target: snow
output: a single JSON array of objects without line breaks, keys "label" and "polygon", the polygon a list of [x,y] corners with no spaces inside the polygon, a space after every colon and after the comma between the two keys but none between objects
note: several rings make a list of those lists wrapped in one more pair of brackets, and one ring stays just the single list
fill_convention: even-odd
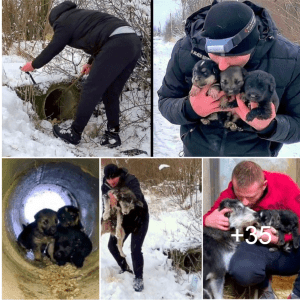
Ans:
[{"label": "snow", "polygon": [[[135,100],[131,98],[130,92],[126,92],[121,105],[122,117],[127,123],[129,119],[132,125],[125,125],[122,131],[122,120],[120,125],[121,129],[120,135],[122,143],[120,147],[113,149],[100,146],[100,137],[104,132],[104,127],[99,134],[93,139],[88,133],[98,129],[104,121],[102,116],[92,116],[88,124],[82,137],[81,142],[78,146],[67,144],[53,135],[52,130],[53,124],[46,120],[39,120],[33,109],[31,103],[26,102],[19,98],[14,90],[16,87],[33,85],[30,77],[25,73],[20,71],[20,67],[26,63],[26,60],[18,55],[3,55],[2,60],[2,157],[112,157],[125,156],[121,151],[137,148],[146,151],[149,155],[143,154],[137,155],[140,157],[148,157],[150,154],[150,140],[151,134],[149,120],[147,120],[137,126],[133,123],[142,113],[138,107],[132,108],[132,104]],[[59,63],[61,58],[57,57],[52,60],[50,64],[42,68],[31,73],[38,86],[41,91],[45,92],[50,85],[70,78],[65,74],[55,70],[50,72],[49,65],[54,65]],[[69,49],[65,49],[62,55],[65,57],[60,65],[62,69],[67,70],[69,73],[74,74],[73,65],[65,59],[69,56]],[[76,67],[79,71],[84,63],[82,56],[75,53],[72,56],[73,62],[77,64]],[[68,120],[63,126],[67,127],[71,125],[72,121]],[[36,52],[41,51],[41,47],[35,47]]]},{"label": "snow", "polygon": [[[198,237],[187,234],[187,227],[182,225],[183,224],[188,226],[191,222],[190,213],[186,210],[182,210],[154,213],[150,201],[148,201],[148,195],[144,195],[148,203],[150,212],[150,219],[148,231],[144,242],[142,251],[144,258],[144,285],[145,289],[140,293],[133,291],[133,281],[134,275],[127,272],[119,274],[119,267],[108,249],[109,234],[106,234],[101,237],[101,287],[101,299],[190,299],[202,299],[201,283],[201,279],[198,274],[191,274],[187,275],[184,271],[176,272],[172,266],[172,261],[163,253],[164,249],[176,249],[184,251],[189,247],[201,247],[201,233]],[[130,244],[131,236],[129,236],[125,242],[123,248],[128,264],[132,268]],[[193,275],[198,276],[198,283],[196,291],[192,292],[192,284]],[[161,203],[166,203],[169,199],[161,199]]]},{"label": "snow", "polygon": [[[153,100],[154,104],[153,108],[154,122],[154,156],[163,157],[178,157],[182,150],[183,146],[180,138],[179,125],[172,124],[162,116],[158,109],[158,97],[157,92],[161,86],[166,70],[168,62],[171,56],[171,53],[175,43],[168,42],[164,42],[161,37],[154,37],[153,45],[154,49],[154,85]],[[300,141],[299,143],[289,144],[284,144],[277,157],[300,157]]]},{"label": "snow", "polygon": [[169,168],[170,166],[165,164],[161,164],[159,167],[159,170],[162,170],[166,168]]}]

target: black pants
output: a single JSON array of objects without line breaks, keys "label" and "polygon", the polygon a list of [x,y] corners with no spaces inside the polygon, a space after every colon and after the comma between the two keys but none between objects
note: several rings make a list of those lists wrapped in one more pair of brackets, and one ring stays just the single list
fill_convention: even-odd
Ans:
[{"label": "black pants", "polygon": [[[133,270],[136,278],[143,278],[143,270],[144,262],[142,250],[142,246],[148,229],[149,221],[149,215],[147,214],[146,218],[141,226],[137,232],[131,234],[131,253],[133,265]],[[116,237],[111,235],[109,240],[108,247],[111,253],[120,267],[122,268],[126,263],[125,258],[121,257],[119,251],[117,247],[117,241]],[[124,241],[125,241],[130,234],[126,234]]]},{"label": "black pants", "polygon": [[229,272],[240,285],[245,286],[260,285],[260,287],[266,287],[269,275],[289,276],[299,274],[294,284],[294,288],[293,290],[296,295],[300,296],[300,247],[296,251],[292,250],[291,253],[280,251],[270,252],[268,247],[258,244],[251,245],[244,242],[238,247],[230,262]]},{"label": "black pants", "polygon": [[73,122],[72,126],[75,131],[81,134],[88,122],[96,106],[102,97],[104,103],[109,127],[114,127],[119,125],[119,97],[126,82],[130,76],[141,54],[141,42],[138,36],[134,34],[123,34],[112,36],[103,46],[95,58],[93,62],[91,70],[82,90],[81,97],[74,122]]}]

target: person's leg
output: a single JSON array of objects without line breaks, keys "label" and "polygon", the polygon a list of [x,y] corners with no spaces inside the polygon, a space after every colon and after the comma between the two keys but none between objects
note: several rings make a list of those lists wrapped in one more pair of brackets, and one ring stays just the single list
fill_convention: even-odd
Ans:
[{"label": "person's leg", "polygon": [[[128,272],[132,272],[130,268],[127,263],[126,259],[120,255],[117,245],[117,239],[115,236],[111,235],[108,243],[108,248],[111,253],[123,272],[128,271]],[[129,234],[126,234],[123,243],[124,243],[127,238]]]},{"label": "person's leg", "polygon": [[77,111],[75,119],[72,125],[73,129],[80,134],[82,133],[92,114],[96,105],[105,92],[122,73],[127,67],[131,68],[132,64],[140,55],[141,47],[141,43],[138,37],[134,34],[115,35],[107,41],[93,61],[92,67],[88,77],[83,87],[80,102]]},{"label": "person's leg", "polygon": [[144,260],[142,251],[142,247],[146,234],[148,230],[149,220],[149,215],[147,214],[146,218],[143,223],[142,225],[137,232],[132,233],[131,242],[131,252],[133,265],[134,275],[135,273],[134,287],[135,291],[139,291],[138,292],[142,291],[144,287],[143,282],[143,274]]}]

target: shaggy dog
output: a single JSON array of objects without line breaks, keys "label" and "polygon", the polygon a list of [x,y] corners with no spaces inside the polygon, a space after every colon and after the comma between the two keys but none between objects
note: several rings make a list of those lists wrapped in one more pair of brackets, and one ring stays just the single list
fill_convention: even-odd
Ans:
[{"label": "shaggy dog", "polygon": [[[219,84],[220,76],[220,72],[217,65],[214,61],[210,60],[199,60],[194,66],[192,72],[193,76],[192,77],[192,82],[193,84],[189,96],[196,96],[201,90],[204,86],[208,85],[212,85],[208,91],[208,95],[217,100],[217,96],[221,88]],[[201,122],[206,125],[211,123],[209,121],[218,120],[218,116],[217,113],[213,113],[205,118],[201,118]]]},{"label": "shaggy dog", "polygon": [[17,241],[18,241],[19,245],[28,250],[33,250],[34,254],[35,260],[42,260],[42,254],[47,247],[54,239],[54,235],[57,230],[57,225],[58,221],[56,212],[50,209],[43,209],[37,213],[34,217],[35,221],[26,226],[23,224],[23,230],[18,237]]},{"label": "shaggy dog", "polygon": [[[283,248],[284,251],[290,252],[292,247],[297,250],[299,246],[299,225],[298,216],[294,212],[286,210],[262,210],[258,212],[258,220],[260,226],[269,226],[275,228],[277,232],[279,238],[279,242],[278,244],[279,248]],[[290,233],[291,233],[293,238],[292,242],[285,243],[284,235]],[[274,251],[278,250],[278,247],[272,247],[269,251]]]},{"label": "shaggy dog", "polygon": [[235,252],[238,243],[232,234],[243,233],[244,229],[251,225],[255,224],[257,221],[257,213],[244,205],[239,200],[225,199],[220,203],[219,210],[226,208],[230,208],[232,212],[226,214],[229,220],[230,228],[229,232],[210,227],[204,227],[203,232],[203,299],[223,299],[223,292],[225,276],[228,270],[230,261],[232,256]]},{"label": "shaggy dog", "polygon": [[53,253],[53,257],[55,261],[59,266],[64,265],[69,262],[79,268],[82,267],[85,259],[92,251],[92,243],[87,235],[83,232],[77,229],[70,227],[59,227],[55,236],[55,240]]},{"label": "shaggy dog", "polygon": [[137,206],[143,207],[143,203],[137,199],[135,195],[128,187],[124,187],[112,189],[109,193],[117,200],[117,204],[111,207],[110,200],[111,196],[103,195],[104,205],[104,213],[101,222],[101,234],[109,233],[115,236],[118,240],[117,245],[119,252],[122,257],[126,257],[122,250],[125,232],[122,226],[123,219],[123,215],[127,215],[133,209]]},{"label": "shaggy dog", "polygon": [[246,118],[247,122],[252,121],[256,118],[260,120],[265,120],[270,118],[272,113],[271,102],[275,105],[276,112],[279,105],[279,99],[276,93],[276,83],[274,77],[270,74],[260,70],[256,70],[248,73],[245,78],[243,100],[249,102],[254,102],[258,104],[258,107],[253,109],[247,114]]},{"label": "shaggy dog", "polygon": [[60,208],[57,213],[57,215],[59,222],[59,226],[66,227],[72,227],[72,228],[80,230],[84,228],[83,227],[80,220],[80,213],[78,208],[74,206],[72,206],[68,205],[70,206],[65,206]]}]

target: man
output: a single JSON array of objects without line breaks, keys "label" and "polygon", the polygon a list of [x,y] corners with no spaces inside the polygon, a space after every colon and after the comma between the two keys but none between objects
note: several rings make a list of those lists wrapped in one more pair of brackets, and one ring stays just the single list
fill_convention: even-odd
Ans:
[{"label": "man", "polygon": [[[232,180],[226,190],[222,192],[214,204],[210,211],[205,214],[203,218],[205,226],[217,228],[221,230],[229,230],[229,225],[228,218],[224,215],[230,210],[226,208],[220,211],[218,209],[220,202],[226,198],[237,199],[247,206],[256,211],[264,209],[275,209],[290,210],[297,214],[300,221],[300,189],[296,183],[287,175],[279,173],[264,171],[255,163],[250,161],[241,161],[234,169],[232,175]],[[300,248],[290,253],[282,251],[270,252],[268,247],[259,243],[253,244],[242,242],[230,261],[229,272],[240,285],[247,286],[258,285],[262,290],[261,299],[272,299],[276,298],[271,286],[270,275],[279,275],[286,276],[298,274],[293,290],[290,296],[291,299],[300,299]],[[270,244],[278,244],[278,236],[270,229],[264,230],[269,233],[271,237]],[[291,234],[285,236],[285,241],[290,241],[292,238]],[[265,233],[261,238],[266,242],[269,238]]]},{"label": "man", "polygon": [[100,99],[104,101],[107,119],[107,129],[100,140],[100,144],[111,148],[122,145],[119,135],[120,128],[119,119],[119,97],[126,82],[130,76],[140,56],[141,50],[141,44],[140,40],[128,23],[111,15],[97,11],[78,9],[75,3],[69,1],[65,1],[52,9],[49,16],[49,21],[54,31],[53,39],[37,58],[23,66],[22,71],[31,71],[42,67],[63,50],[66,45],[83,50],[91,56],[87,64],[83,66],[82,73],[89,74],[83,88],[75,119],[71,127],[67,130],[60,128],[57,124],[53,128],[53,132],[55,136],[60,138],[69,143],[76,145],[80,143],[82,133]]},{"label": "man", "polygon": [[[143,271],[144,261],[142,251],[142,246],[148,229],[149,219],[148,206],[144,198],[138,179],[133,175],[129,174],[125,168],[119,168],[113,164],[109,164],[104,169],[104,175],[102,187],[102,195],[106,194],[110,196],[109,191],[114,188],[124,186],[128,187],[143,204],[143,208],[137,205],[128,215],[124,215],[122,224],[125,234],[124,242],[131,233],[131,253],[133,265],[133,269],[135,277],[133,286],[135,291],[140,292],[144,289],[143,276]],[[108,247],[111,253],[120,267],[121,269],[120,273],[127,272],[133,273],[128,264],[125,258],[121,256],[117,247],[117,241],[116,237],[111,235],[109,240]],[[111,205],[115,205],[116,199],[110,198]]]},{"label": "man", "polygon": [[[172,123],[181,125],[180,131],[185,156],[277,156],[280,149],[284,143],[295,143],[300,141],[300,96],[299,92],[300,80],[300,47],[292,43],[277,33],[277,29],[268,11],[248,1],[242,3],[235,1],[228,1],[220,3],[214,1],[212,5],[201,9],[190,16],[187,20],[185,27],[186,36],[178,41],[174,47],[162,85],[158,92],[159,98],[159,108],[162,115]],[[209,87],[205,87],[197,96],[188,96],[192,83],[192,68],[199,59],[209,59],[216,61],[221,71],[235,65],[244,67],[247,71],[260,70],[266,71],[274,76],[277,84],[276,91],[280,101],[279,108],[276,115],[274,106],[272,106],[272,116],[267,120],[260,120],[256,118],[250,122],[246,122],[246,115],[250,110],[237,95],[238,107],[230,110],[241,118],[238,122],[243,131],[231,131],[225,128],[222,119],[224,119],[227,113],[219,107],[220,101],[206,95]],[[208,125],[201,124],[200,119],[209,115],[218,111],[219,120],[213,121]],[[225,93],[219,92],[218,99]]]}]

